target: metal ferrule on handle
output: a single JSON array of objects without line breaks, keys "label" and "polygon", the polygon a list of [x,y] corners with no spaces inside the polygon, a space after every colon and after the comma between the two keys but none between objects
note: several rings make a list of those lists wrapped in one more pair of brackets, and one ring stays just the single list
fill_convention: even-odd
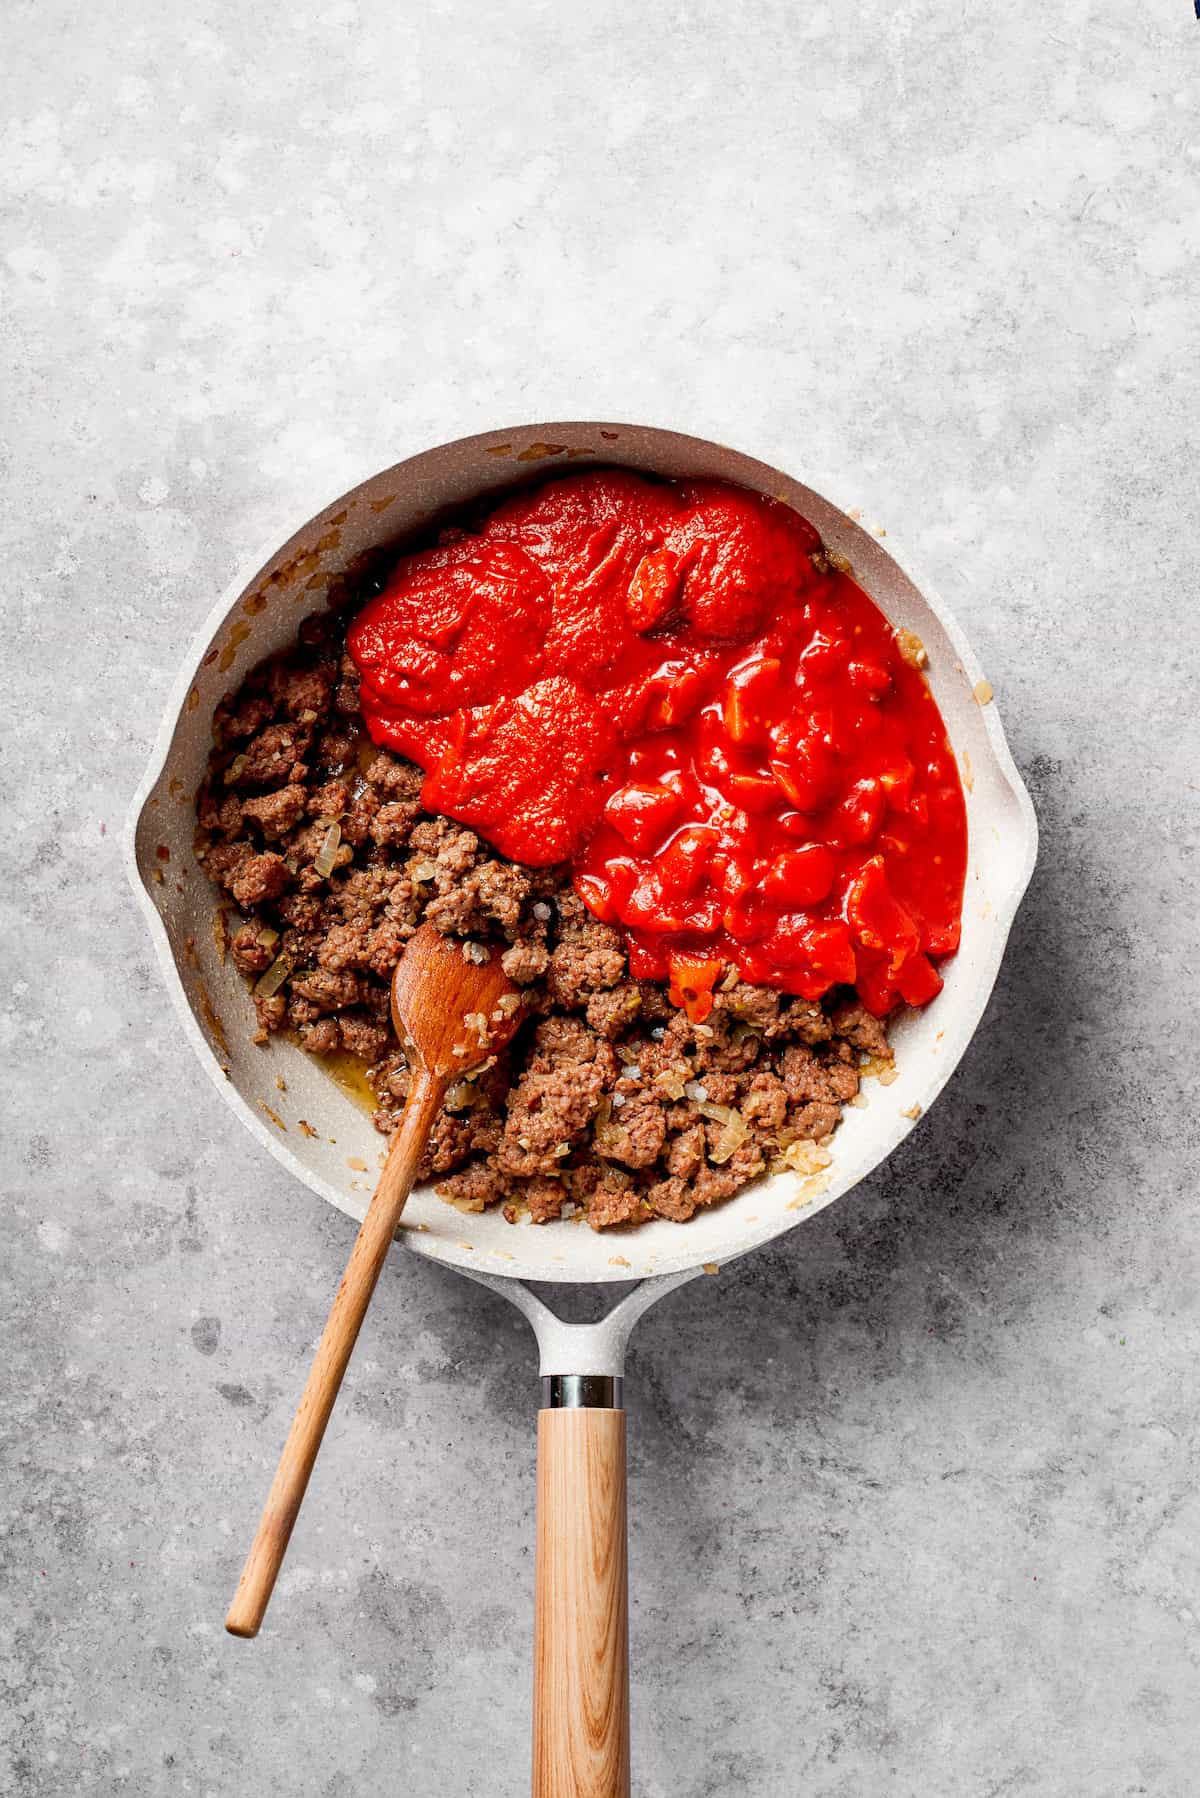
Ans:
[{"label": "metal ferrule on handle", "polygon": [[554,1374],[541,1376],[541,1403],[543,1409],[598,1409],[623,1410],[623,1380],[619,1375],[593,1374]]}]

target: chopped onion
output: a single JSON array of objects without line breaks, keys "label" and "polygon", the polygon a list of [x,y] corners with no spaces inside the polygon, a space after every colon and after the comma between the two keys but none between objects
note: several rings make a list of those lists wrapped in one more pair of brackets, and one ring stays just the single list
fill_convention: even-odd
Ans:
[{"label": "chopped onion", "polygon": [[291,956],[285,953],[278,956],[257,982],[253,990],[255,997],[267,998],[273,996],[285,982],[292,970],[293,964]]},{"label": "chopped onion", "polygon": [[828,1150],[809,1139],[799,1139],[791,1142],[771,1164],[771,1172],[790,1170],[805,1176],[814,1176],[832,1164],[832,1156]]},{"label": "chopped onion", "polygon": [[703,1116],[724,1126],[722,1132],[708,1152],[708,1158],[714,1165],[722,1165],[731,1158],[739,1146],[749,1139],[751,1133],[740,1113],[733,1108],[708,1102],[700,1102],[698,1108]]},{"label": "chopped onion", "polygon": [[341,826],[336,820],[329,824],[314,860],[314,870],[323,878],[327,878],[333,871],[341,839]]},{"label": "chopped onion", "polygon": [[687,1097],[696,1102],[702,1102],[708,1099],[708,1089],[698,1081],[691,1080],[685,1083],[684,1092]]},{"label": "chopped onion", "polygon": [[246,765],[248,757],[244,752],[234,758],[224,773],[224,783],[230,785],[238,781]]},{"label": "chopped onion", "polygon": [[624,1133],[612,1124],[612,1103],[606,1095],[600,1101],[593,1128],[593,1146],[597,1155],[603,1158],[614,1158],[625,1144]]}]

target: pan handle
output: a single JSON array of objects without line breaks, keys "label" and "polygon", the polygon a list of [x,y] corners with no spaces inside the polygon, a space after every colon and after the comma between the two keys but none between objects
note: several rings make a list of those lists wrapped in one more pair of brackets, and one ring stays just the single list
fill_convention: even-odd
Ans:
[{"label": "pan handle", "polygon": [[603,1375],[545,1377],[538,1430],[533,1719],[533,1798],[629,1798],[629,1709],[625,1412],[621,1407],[621,1380]]}]

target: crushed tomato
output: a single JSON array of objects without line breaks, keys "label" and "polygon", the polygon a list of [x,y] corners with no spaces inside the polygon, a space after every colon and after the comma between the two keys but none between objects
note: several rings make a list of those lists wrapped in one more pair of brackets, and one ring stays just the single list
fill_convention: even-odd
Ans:
[{"label": "crushed tomato", "polygon": [[362,677],[362,709],[371,735],[425,767],[424,804],[468,824],[509,857],[536,867],[570,860],[581,899],[596,916],[625,930],[634,976],[669,980],[672,1000],[701,1022],[726,971],[811,999],[851,983],[874,1015],[934,998],[943,983],[933,960],[957,949],[967,852],[965,801],[943,721],[920,671],[904,657],[892,627],[849,575],[826,567],[814,528],[784,505],[720,482],[657,483],[617,470],[570,476],[508,498],[477,529],[405,558],[352,623],[347,644]]}]

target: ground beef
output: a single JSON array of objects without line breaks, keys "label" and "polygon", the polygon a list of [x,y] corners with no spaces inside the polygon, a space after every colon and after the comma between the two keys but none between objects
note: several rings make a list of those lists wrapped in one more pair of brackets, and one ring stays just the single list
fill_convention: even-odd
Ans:
[{"label": "ground beef", "polygon": [[265,838],[272,840],[285,836],[297,823],[304,814],[308,795],[305,786],[294,784],[258,797],[246,800],[241,806],[242,819],[256,825]]},{"label": "ground beef", "polygon": [[[306,620],[295,648],[262,665],[217,709],[209,774],[197,798],[198,854],[214,882],[244,915],[228,919],[229,952],[249,981],[260,982],[282,955],[287,976],[276,990],[254,995],[258,1043],[287,1030],[314,1055],[351,1054],[367,1066],[381,1133],[393,1131],[411,1078],[388,1017],[390,977],[409,937],[423,918],[449,934],[502,942],[504,971],[524,992],[529,1016],[505,1056],[452,1089],[431,1136],[421,1169],[446,1199],[468,1212],[500,1205],[506,1218],[541,1224],[582,1211],[595,1229],[641,1224],[655,1217],[681,1222],[736,1193],[800,1141],[827,1139],[859,1087],[861,1061],[891,1059],[883,1026],[843,991],[822,1005],[730,979],[720,985],[709,1020],[693,1026],[657,983],[631,979],[622,936],[587,913],[563,869],[524,869],[491,852],[472,830],[421,809],[422,771],[396,755],[370,748],[358,712],[358,682],[332,617]],[[729,1154],[726,1124],[703,1109],[717,1105],[736,1110],[748,1134]]]},{"label": "ground beef", "polygon": [[274,852],[250,856],[237,866],[227,884],[233,897],[243,909],[253,909],[281,895],[290,883],[290,874],[284,859]]}]

